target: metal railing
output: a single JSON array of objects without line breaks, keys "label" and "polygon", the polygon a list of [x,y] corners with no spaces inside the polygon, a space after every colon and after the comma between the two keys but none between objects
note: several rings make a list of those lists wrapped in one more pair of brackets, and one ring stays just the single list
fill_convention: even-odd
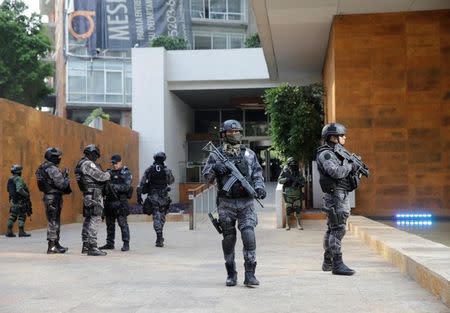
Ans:
[{"label": "metal railing", "polygon": [[190,212],[189,227],[190,230],[195,230],[198,224],[203,222],[208,219],[208,213],[215,211],[216,205],[217,189],[215,185],[208,185],[204,184],[194,189],[189,189],[188,192],[190,208]]}]

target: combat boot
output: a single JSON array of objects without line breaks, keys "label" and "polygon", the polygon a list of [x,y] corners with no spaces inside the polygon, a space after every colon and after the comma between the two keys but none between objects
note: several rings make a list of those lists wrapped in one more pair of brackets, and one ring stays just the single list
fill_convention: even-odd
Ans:
[{"label": "combat boot", "polygon": [[322,270],[325,271],[331,271],[332,269],[332,258],[331,253],[327,252],[324,253],[324,258],[322,266]]},{"label": "combat boot", "polygon": [[235,286],[237,283],[237,273],[236,269],[235,262],[231,262],[233,263],[225,263],[225,265],[227,272],[226,286]]},{"label": "combat boot", "polygon": [[244,285],[248,287],[256,286],[260,284],[258,280],[256,279],[255,274],[255,269],[257,264],[255,261],[254,263],[244,262],[245,272],[245,276]]},{"label": "combat boot", "polygon": [[106,244],[98,249],[103,250],[111,250],[115,249],[114,244],[108,243],[106,243]]},{"label": "combat boot", "polygon": [[157,238],[155,244],[156,247],[164,247],[164,243],[163,245],[164,239],[162,233],[157,233]]},{"label": "combat boot", "polygon": [[19,227],[19,237],[29,237],[32,235],[30,234],[29,234],[24,231],[24,227]]},{"label": "combat boot", "polygon": [[82,249],[81,253],[84,254],[88,253],[89,248],[89,244],[87,242],[83,242]]},{"label": "combat boot", "polygon": [[53,254],[64,253],[67,251],[63,249],[59,249],[54,241],[49,241],[48,243],[48,247],[47,254]]},{"label": "combat boot", "polygon": [[61,251],[64,250],[64,251],[63,253],[69,250],[67,249],[69,248],[61,246],[58,240],[57,242],[56,240],[55,244],[57,248]]},{"label": "combat boot", "polygon": [[354,274],[356,272],[355,271],[347,267],[344,263],[342,259],[342,254],[335,254],[333,255],[332,264],[332,274],[337,275],[343,275],[350,276]]},{"label": "combat boot", "polygon": [[123,245],[121,249],[121,251],[129,251],[129,243],[128,241],[124,241]]},{"label": "combat boot", "polygon": [[13,227],[8,227],[7,232],[5,234],[6,237],[15,237],[17,236],[13,233],[12,228]]},{"label": "combat boot", "polygon": [[87,253],[90,256],[103,256],[107,255],[107,253],[103,251],[102,251],[98,248],[96,244],[91,244],[93,245],[89,245],[89,249]]}]

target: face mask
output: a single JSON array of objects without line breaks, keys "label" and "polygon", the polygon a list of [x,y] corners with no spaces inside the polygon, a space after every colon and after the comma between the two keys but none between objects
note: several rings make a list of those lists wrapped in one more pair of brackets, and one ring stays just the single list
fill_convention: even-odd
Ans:
[{"label": "face mask", "polygon": [[226,141],[227,141],[231,144],[236,144],[240,143],[242,138],[242,134],[240,132],[230,135],[226,135]]}]

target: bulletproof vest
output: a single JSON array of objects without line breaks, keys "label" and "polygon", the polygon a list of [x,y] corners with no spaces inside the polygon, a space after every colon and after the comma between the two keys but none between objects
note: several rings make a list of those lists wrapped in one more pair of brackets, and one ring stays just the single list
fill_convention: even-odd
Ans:
[{"label": "bulletproof vest", "polygon": [[[288,173],[289,174],[294,177],[300,177],[300,173],[298,169],[294,169],[293,171],[290,167],[286,167],[286,169],[285,169]],[[294,182],[292,180],[288,180],[283,186],[283,188],[288,188],[293,186]]]},{"label": "bulletproof vest", "polygon": [[39,166],[35,173],[39,190],[44,193],[49,193],[52,191],[58,191],[58,189],[54,185],[52,180],[48,173],[46,171],[52,164],[46,161]]},{"label": "bulletproof vest", "polygon": [[[228,159],[228,160],[232,162],[240,172],[252,186],[254,185],[249,172],[249,165],[247,160],[245,157],[246,148],[242,144],[239,155],[231,155],[227,153],[221,149],[222,154],[224,154]],[[250,196],[247,191],[242,185],[240,181],[236,181],[231,188],[227,195],[224,194],[223,187],[232,176],[231,174],[221,176],[218,180],[218,184],[219,194],[229,197],[233,198],[237,198],[248,197]]]},{"label": "bulletproof vest", "polygon": [[[109,174],[110,172],[111,178],[111,184],[123,185],[125,186],[126,185],[125,172],[127,170],[124,166],[123,168],[116,170],[112,169],[108,169]],[[118,193],[119,198],[128,198],[129,192],[130,191],[125,191],[127,192]]]},{"label": "bulletproof vest", "polygon": [[77,164],[74,171],[77,183],[79,188],[82,193],[87,192],[86,182],[84,178],[83,180],[83,176],[84,176],[81,170],[81,166],[84,162],[88,160],[87,158],[82,158]]},{"label": "bulletproof vest", "polygon": [[7,190],[9,194],[9,199],[13,201],[14,202],[18,202],[21,198],[20,194],[17,193],[16,186],[14,180],[14,176],[12,176],[8,179],[7,186]]},{"label": "bulletproof vest", "polygon": [[[328,175],[323,168],[321,162],[317,162],[318,169],[320,176],[319,183],[323,192],[328,193],[333,193],[337,189],[349,191],[353,190],[350,184],[349,177],[347,177],[340,179],[336,179]],[[333,148],[326,144],[320,147],[319,147],[317,151],[317,156],[321,153],[326,150],[335,155]],[[337,156],[342,163],[343,160]]]},{"label": "bulletproof vest", "polygon": [[163,189],[167,188],[168,184],[168,182],[166,170],[166,166],[162,164],[152,164],[150,168],[147,179],[148,183],[148,189]]}]

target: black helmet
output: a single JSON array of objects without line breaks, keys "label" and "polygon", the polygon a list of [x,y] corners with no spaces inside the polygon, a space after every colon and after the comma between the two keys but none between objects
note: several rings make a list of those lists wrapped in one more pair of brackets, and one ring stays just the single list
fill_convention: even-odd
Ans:
[{"label": "black helmet", "polygon": [[63,152],[59,149],[55,147],[49,147],[46,151],[44,155],[44,158],[49,161],[55,164],[59,164],[61,159],[62,153]]},{"label": "black helmet", "polygon": [[153,157],[155,161],[155,162],[159,163],[163,163],[166,159],[166,154],[162,151],[158,151],[160,152],[155,153]]},{"label": "black helmet", "polygon": [[20,175],[22,171],[23,167],[19,164],[16,164],[12,165],[11,169],[11,173],[14,174],[18,174]]},{"label": "black helmet", "polygon": [[338,136],[339,135],[345,135],[346,133],[346,128],[344,125],[337,123],[331,123],[326,125],[325,125],[322,130],[322,138],[327,139],[328,139],[329,136],[334,135]]},{"label": "black helmet", "polygon": [[95,145],[94,144],[90,144],[85,147],[83,152],[90,160],[95,161],[100,157],[100,152],[99,148]]}]

